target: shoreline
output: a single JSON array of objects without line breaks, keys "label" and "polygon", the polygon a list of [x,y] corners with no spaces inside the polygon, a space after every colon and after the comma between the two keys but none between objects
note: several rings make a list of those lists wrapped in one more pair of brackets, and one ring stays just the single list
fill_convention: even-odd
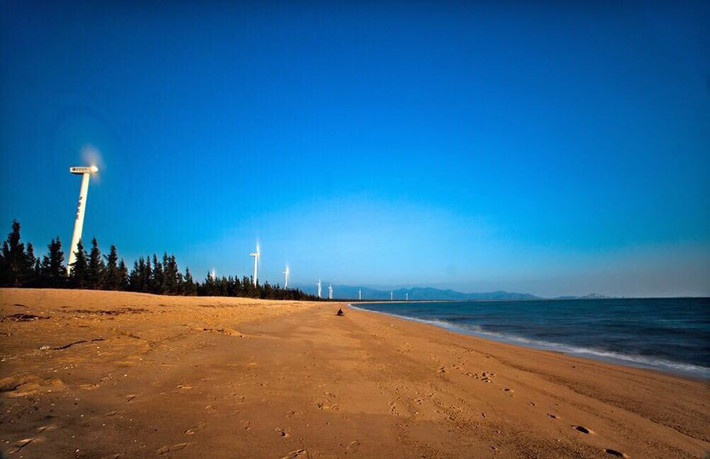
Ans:
[{"label": "shoreline", "polygon": [[[463,335],[440,328],[348,307],[345,303],[295,302],[216,297],[174,297],[102,291],[0,289],[0,396],[4,409],[0,414],[1,450],[10,457],[125,457],[148,456],[191,457],[202,454],[218,457],[458,457],[620,457],[703,457],[710,449],[710,386],[705,383],[649,370],[627,367]],[[344,305],[345,317],[334,315]]]},{"label": "shoreline", "polygon": [[470,330],[450,324],[440,320],[430,320],[363,308],[348,302],[348,307],[362,311],[369,312],[432,326],[464,336],[471,336],[524,348],[559,353],[563,355],[580,358],[632,368],[648,370],[701,382],[710,382],[710,368],[700,367],[696,365],[660,359],[655,359],[656,364],[645,361],[643,357],[616,353],[612,351],[602,351],[589,348],[575,348],[574,346],[560,343],[546,343],[522,337],[509,336],[494,332]]}]

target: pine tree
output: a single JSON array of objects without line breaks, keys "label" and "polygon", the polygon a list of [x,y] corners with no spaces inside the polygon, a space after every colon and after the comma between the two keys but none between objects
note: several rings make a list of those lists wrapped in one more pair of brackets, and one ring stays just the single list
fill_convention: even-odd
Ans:
[{"label": "pine tree", "polygon": [[111,245],[109,254],[104,256],[106,259],[106,264],[103,288],[109,290],[119,290],[121,287],[121,274],[119,270],[117,250],[115,245]]},{"label": "pine tree", "polygon": [[151,292],[154,293],[159,294],[163,293],[164,283],[163,267],[157,258],[157,254],[153,254],[152,287]]},{"label": "pine tree", "polygon": [[28,287],[37,287],[39,280],[39,268],[37,265],[38,261],[34,254],[34,250],[32,242],[28,242],[27,247],[26,255],[26,259],[24,265],[24,271],[22,276],[22,280],[23,286]]},{"label": "pine tree", "polygon": [[87,276],[87,288],[92,289],[101,289],[103,285],[105,269],[105,266],[96,238],[92,238],[92,246],[89,257]]},{"label": "pine tree", "polygon": [[197,285],[195,284],[189,268],[186,268],[183,289],[184,295],[193,296],[197,294]]},{"label": "pine tree", "polygon": [[118,269],[118,290],[125,291],[129,289],[129,278],[128,269],[123,259],[121,259]]},{"label": "pine tree", "polygon": [[134,263],[134,267],[129,276],[129,280],[128,281],[130,290],[138,292],[149,292],[151,289],[151,274],[150,258],[146,259],[141,257]]},{"label": "pine tree", "polygon": [[41,258],[37,257],[35,263],[34,270],[33,268],[34,274],[34,284],[32,284],[36,287],[43,287],[41,273],[41,264],[40,259]]},{"label": "pine tree", "polygon": [[140,264],[143,260],[142,257],[138,260],[134,261],[133,268],[129,274],[129,280],[128,278],[129,288],[132,291],[137,291],[137,292],[141,291],[142,277],[142,272]]},{"label": "pine tree", "polygon": [[15,287],[21,287],[23,284],[23,278],[28,274],[27,255],[24,244],[20,242],[20,224],[14,219],[12,226],[12,230],[8,235],[7,240],[3,243],[2,256],[3,263],[0,267],[0,285]]},{"label": "pine tree", "polygon": [[143,289],[140,291],[147,292],[153,292],[153,276],[151,264],[150,257],[147,257],[143,266],[142,274],[143,278]]},{"label": "pine tree", "polygon": [[179,272],[176,261],[174,256],[169,256],[164,252],[163,261],[163,280],[161,293],[166,294],[178,294],[178,276]]},{"label": "pine tree", "polygon": [[64,254],[61,248],[61,242],[58,236],[57,239],[52,239],[48,247],[49,253],[43,257],[41,268],[41,283],[43,287],[58,288],[62,288],[66,287],[67,277],[67,271],[64,265]]},{"label": "pine tree", "polygon": [[71,271],[69,275],[69,281],[68,283],[70,288],[86,288],[87,284],[89,267],[88,262],[88,255],[84,249],[81,239],[78,243],[74,262],[71,266]]}]

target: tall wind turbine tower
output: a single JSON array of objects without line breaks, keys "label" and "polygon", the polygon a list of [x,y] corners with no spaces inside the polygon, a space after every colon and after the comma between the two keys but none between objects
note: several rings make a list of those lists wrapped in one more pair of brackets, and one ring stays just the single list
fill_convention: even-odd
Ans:
[{"label": "tall wind turbine tower", "polygon": [[329,292],[329,299],[333,300],[333,290],[332,285],[329,284],[328,290]]},{"label": "tall wind turbine tower", "polygon": [[287,264],[283,273],[285,276],[285,281],[284,288],[287,289],[288,287],[288,278],[289,280],[290,270],[288,264]]},{"label": "tall wind turbine tower", "polygon": [[359,299],[360,300],[362,300],[362,291],[363,290],[359,289],[359,295],[358,293]]},{"label": "tall wind turbine tower", "polygon": [[409,301],[409,293],[406,293],[405,296],[405,301]]},{"label": "tall wind turbine tower", "polygon": [[391,291],[390,297],[390,301],[393,301],[393,291]]},{"label": "tall wind turbine tower", "polygon": [[71,265],[75,262],[77,247],[82,235],[86,204],[88,193],[88,188],[91,175],[98,172],[98,167],[94,165],[87,167],[70,167],[70,173],[77,175],[82,175],[82,180],[73,234],[70,250],[68,264],[68,271],[71,270]]},{"label": "tall wind turbine tower", "polygon": [[254,257],[254,270],[253,285],[256,286],[258,282],[258,263],[260,256],[260,249],[258,241],[256,247],[256,252],[252,252],[251,251],[250,256]]}]

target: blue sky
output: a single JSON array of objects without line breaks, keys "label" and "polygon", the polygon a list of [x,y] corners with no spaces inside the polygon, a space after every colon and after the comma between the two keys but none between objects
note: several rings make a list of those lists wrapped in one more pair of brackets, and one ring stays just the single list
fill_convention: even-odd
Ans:
[{"label": "blue sky", "polygon": [[112,242],[129,262],[141,254],[169,251],[201,277],[211,268],[219,274],[250,274],[254,241],[262,241],[264,278],[277,282],[287,261],[295,283],[314,283],[318,278],[340,284],[382,286],[428,285],[470,291],[505,289],[548,295],[599,293],[619,295],[710,295],[710,35],[708,2],[619,2],[543,2],[536,6],[518,2],[215,2],[22,2],[2,2],[0,25],[0,223],[21,220],[24,238],[43,248],[55,234],[69,242],[80,179],[68,173],[68,166],[81,164],[87,145],[100,152],[101,175],[90,186],[84,238],[96,236],[105,250]]}]

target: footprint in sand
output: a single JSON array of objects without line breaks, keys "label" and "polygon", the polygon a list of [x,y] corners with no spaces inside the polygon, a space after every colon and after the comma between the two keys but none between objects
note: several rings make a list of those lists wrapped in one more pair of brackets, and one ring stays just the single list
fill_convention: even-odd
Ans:
[{"label": "footprint in sand", "polygon": [[299,449],[290,452],[285,456],[281,459],[287,459],[296,458],[300,456],[308,456],[308,454],[307,450],[303,449]]},{"label": "footprint in sand", "polygon": [[352,453],[356,453],[359,446],[360,446],[360,442],[356,440],[349,444],[345,451],[345,454]]},{"label": "footprint in sand", "polygon": [[559,419],[559,416],[555,415],[556,414],[547,413],[547,417],[548,416],[553,419]]},{"label": "footprint in sand", "polygon": [[85,390],[94,390],[99,388],[101,386],[98,384],[83,384],[79,386],[80,389]]},{"label": "footprint in sand", "polygon": [[191,429],[186,429],[184,432],[185,435],[193,435],[199,431],[203,430],[207,427],[205,423],[199,422],[197,426]]},{"label": "footprint in sand", "polygon": [[583,426],[579,425],[573,425],[572,427],[578,431],[583,433],[586,434],[592,434],[593,432],[589,429]]},{"label": "footprint in sand", "polygon": [[605,452],[610,455],[617,457],[627,458],[630,457],[622,452],[612,449],[605,449]]},{"label": "footprint in sand", "polygon": [[189,445],[189,443],[178,443],[180,444],[175,444],[171,446],[166,445],[160,448],[157,452],[158,454],[162,455],[167,454],[171,452],[178,451],[183,449]]},{"label": "footprint in sand", "polygon": [[37,439],[35,438],[27,438],[19,441],[14,444],[15,448],[8,453],[13,454],[17,453],[20,451],[25,447]]}]

